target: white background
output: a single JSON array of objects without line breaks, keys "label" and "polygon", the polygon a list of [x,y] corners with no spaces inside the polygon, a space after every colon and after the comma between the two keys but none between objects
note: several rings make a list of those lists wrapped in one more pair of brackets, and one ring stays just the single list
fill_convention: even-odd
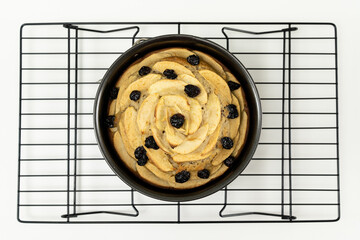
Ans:
[{"label": "white background", "polygon": [[[129,239],[232,239],[360,239],[360,178],[359,137],[360,131],[359,96],[360,82],[359,78],[360,54],[359,40],[360,36],[360,1],[355,0],[331,1],[302,0],[292,1],[281,0],[261,1],[233,1],[223,0],[216,3],[198,0],[162,1],[153,0],[119,1],[73,1],[66,0],[58,1],[9,1],[1,3],[0,14],[1,40],[0,49],[1,88],[0,97],[1,114],[0,135],[1,146],[0,183],[0,239]],[[341,218],[339,222],[331,223],[259,224],[142,225],[85,225],[21,224],[16,221],[18,118],[19,38],[20,24],[28,22],[62,22],[65,21],[232,21],[312,21],[333,22],[338,26],[339,78],[340,145],[341,201]]]}]

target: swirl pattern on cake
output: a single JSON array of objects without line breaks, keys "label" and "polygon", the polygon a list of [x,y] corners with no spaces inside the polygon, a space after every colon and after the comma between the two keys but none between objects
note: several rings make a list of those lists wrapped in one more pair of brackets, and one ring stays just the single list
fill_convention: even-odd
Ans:
[{"label": "swirl pattern on cake", "polygon": [[122,74],[110,94],[109,113],[105,121],[110,133],[115,148],[120,157],[131,170],[150,183],[161,187],[183,189],[200,186],[223,174],[227,169],[233,165],[243,146],[246,138],[248,125],[248,109],[243,90],[239,82],[229,70],[220,62],[203,52],[184,48],[168,48],[149,53],[128,67]]}]

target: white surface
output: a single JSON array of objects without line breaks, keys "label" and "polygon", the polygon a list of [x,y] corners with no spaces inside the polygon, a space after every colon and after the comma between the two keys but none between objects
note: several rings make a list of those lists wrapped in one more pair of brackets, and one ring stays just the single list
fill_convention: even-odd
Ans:
[{"label": "white surface", "polygon": [[[2,74],[1,108],[3,112],[1,120],[1,146],[2,154],[0,172],[0,183],[1,195],[0,199],[1,215],[0,239],[18,239],[22,238],[37,239],[79,239],[114,238],[157,239],[161,238],[180,239],[215,239],[232,237],[250,239],[355,239],[360,236],[358,213],[360,215],[359,164],[357,153],[359,141],[356,137],[359,133],[359,114],[357,110],[359,82],[358,60],[359,50],[358,40],[360,36],[358,24],[360,19],[359,15],[360,5],[358,1],[296,1],[254,1],[243,3],[239,1],[222,1],[222,4],[204,4],[208,1],[180,1],[176,4],[169,1],[138,1],[132,3],[116,1],[77,2],[63,1],[14,1],[3,6],[0,13],[1,25],[1,53],[0,57]],[[16,221],[17,157],[18,97],[18,75],[19,29],[21,24],[27,22],[56,22],[58,21],[251,21],[326,21],[333,22],[338,26],[340,132],[341,200],[341,220],[335,223],[281,224],[249,224],[187,225],[63,225],[21,224]]]}]

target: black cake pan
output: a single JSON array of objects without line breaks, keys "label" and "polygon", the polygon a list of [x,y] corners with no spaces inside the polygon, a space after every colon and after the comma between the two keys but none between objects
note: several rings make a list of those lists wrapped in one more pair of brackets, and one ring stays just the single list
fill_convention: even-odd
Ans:
[{"label": "black cake pan", "polygon": [[[257,147],[261,130],[262,113],[260,99],[255,85],[249,73],[239,60],[223,47],[211,41],[196,36],[179,34],[172,35],[164,35],[145,40],[135,45],[129,49],[114,62],[107,71],[100,84],[95,98],[93,115],[95,132],[99,147],[105,159],[111,168],[117,175],[121,179],[132,188],[143,194],[160,200],[180,202],[198,199],[209,195],[221,189],[233,181],[246,167],[250,161]],[[109,91],[116,83],[122,73],[127,67],[140,58],[153,51],[171,47],[182,47],[201,51],[210,55],[219,61],[231,71],[240,82],[244,91],[249,111],[249,122],[247,138],[244,146],[234,165],[219,177],[202,186],[196,188],[183,190],[161,188],[150,184],[139,177],[126,167],[118,155],[110,140],[108,130],[103,123],[106,116],[109,102]]]}]

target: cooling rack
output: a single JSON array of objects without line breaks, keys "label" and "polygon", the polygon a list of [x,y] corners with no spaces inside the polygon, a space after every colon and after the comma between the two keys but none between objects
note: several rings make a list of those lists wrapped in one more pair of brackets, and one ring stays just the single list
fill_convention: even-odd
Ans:
[{"label": "cooling rack", "polygon": [[[99,23],[30,23],[21,25],[20,38],[20,68],[18,190],[17,218],[20,222],[33,223],[231,223],[254,222],[320,222],[337,221],[340,217],[338,114],[337,37],[335,24],[329,23],[304,23],[190,22],[115,22]],[[261,139],[257,151],[245,171],[231,184],[211,196],[191,202],[177,203],[156,200],[145,196],[127,186],[108,167],[97,146],[93,131],[92,112],[94,98],[97,87],[107,69],[115,59],[134,44],[138,40],[171,33],[196,35],[218,43],[231,52],[245,65],[255,81],[260,94],[263,110],[263,123]]]}]

